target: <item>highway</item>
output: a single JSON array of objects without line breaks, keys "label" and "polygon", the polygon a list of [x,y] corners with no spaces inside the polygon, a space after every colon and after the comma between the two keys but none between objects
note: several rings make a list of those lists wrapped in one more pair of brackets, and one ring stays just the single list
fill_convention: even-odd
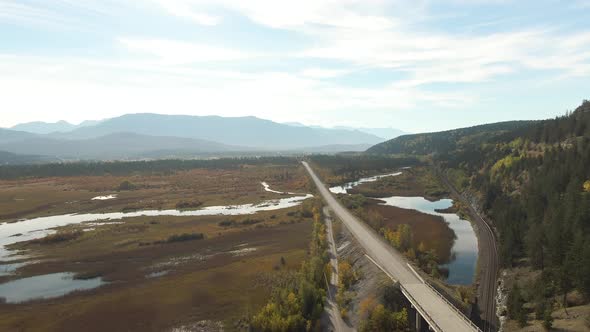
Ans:
[{"label": "highway", "polygon": [[403,292],[421,314],[433,330],[454,332],[469,331],[478,331],[477,327],[461,314],[449,303],[411,271],[404,257],[382,239],[378,234],[356,218],[353,214],[343,207],[329,191],[306,162],[302,162],[326,203],[349,230],[363,248],[368,256],[392,277],[399,282]]}]

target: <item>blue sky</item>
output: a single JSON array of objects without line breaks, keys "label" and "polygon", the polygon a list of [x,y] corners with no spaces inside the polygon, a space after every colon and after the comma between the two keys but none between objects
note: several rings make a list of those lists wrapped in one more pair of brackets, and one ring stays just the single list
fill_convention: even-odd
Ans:
[{"label": "blue sky", "polygon": [[298,122],[322,126],[392,127],[414,132],[439,130],[512,119],[541,119],[563,114],[590,97],[590,0],[567,1],[547,0],[528,1],[518,0],[388,0],[117,0],[0,0],[0,127],[8,127],[20,122],[65,120],[76,123],[88,119],[100,119],[128,113],[149,112],[172,114],[239,116],[252,115],[280,122]]}]

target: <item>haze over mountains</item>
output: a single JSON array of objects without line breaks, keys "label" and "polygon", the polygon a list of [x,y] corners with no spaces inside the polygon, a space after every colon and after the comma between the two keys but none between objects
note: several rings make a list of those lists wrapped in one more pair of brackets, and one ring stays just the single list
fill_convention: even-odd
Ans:
[{"label": "haze over mountains", "polygon": [[43,122],[39,121],[29,122],[16,125],[10,128],[10,129],[19,131],[23,131],[31,133],[40,134],[47,134],[55,132],[66,132],[71,131],[78,128],[90,126],[100,123],[100,121],[90,120],[84,121],[77,125],[72,124],[68,122],[62,120],[54,123]]},{"label": "haze over mountains", "polygon": [[[352,130],[359,131],[379,137],[385,140],[393,139],[399,136],[409,134],[409,133],[398,129],[389,127],[377,128],[358,127],[340,126],[336,126],[331,129],[348,130]],[[287,122],[284,123],[293,126],[302,127],[306,127],[306,125],[296,122]],[[318,126],[308,126],[314,128],[326,129],[326,128]]]},{"label": "haze over mountains", "polygon": [[[375,144],[384,141],[385,138],[353,128],[326,128],[284,124],[253,117],[236,117],[167,115],[144,113],[126,115],[100,121],[86,121],[76,126],[64,121],[54,123],[34,122],[20,124],[8,129],[0,129],[0,151],[23,155],[42,156],[68,160],[89,159],[125,159],[179,157],[191,157],[216,154],[244,154],[258,152],[266,153],[277,152],[295,152],[328,153],[346,151],[363,151]],[[391,136],[399,131],[392,129]]]}]

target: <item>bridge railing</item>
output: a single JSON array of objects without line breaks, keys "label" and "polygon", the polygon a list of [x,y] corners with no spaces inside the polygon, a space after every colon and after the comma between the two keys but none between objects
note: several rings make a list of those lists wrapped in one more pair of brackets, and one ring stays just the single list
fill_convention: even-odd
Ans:
[{"label": "bridge railing", "polygon": [[425,318],[432,329],[436,331],[443,331],[433,318],[428,313],[411,294],[400,282],[399,286],[402,291],[402,292],[408,299],[416,308],[420,313],[421,315],[426,316],[423,318]]},{"label": "bridge railing", "polygon": [[408,263],[407,264],[408,268],[428,287],[439,297],[445,302],[447,303],[449,307],[453,309],[459,316],[460,317],[470,325],[476,329],[476,331],[482,331],[480,328],[452,303],[435,288],[427,281],[423,279],[415,269]]}]

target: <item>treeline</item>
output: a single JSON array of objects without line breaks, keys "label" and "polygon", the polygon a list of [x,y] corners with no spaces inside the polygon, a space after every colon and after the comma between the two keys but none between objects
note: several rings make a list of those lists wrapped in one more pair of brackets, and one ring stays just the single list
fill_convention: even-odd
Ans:
[{"label": "treeline", "polygon": [[314,164],[319,167],[322,177],[327,183],[332,184],[346,182],[359,179],[370,174],[382,173],[404,167],[420,165],[424,163],[421,159],[413,156],[388,156],[364,154],[358,155],[314,155],[309,157],[310,161]]},{"label": "treeline", "polygon": [[209,169],[236,169],[246,165],[263,165],[267,164],[280,165],[292,165],[298,162],[298,159],[294,157],[258,157],[236,158],[209,159],[203,160],[184,160],[178,159],[142,161],[86,162],[58,163],[26,165],[10,165],[0,166],[0,179],[5,179],[53,177],[82,176],[128,175],[135,173],[150,173],[167,174],[173,172],[200,168]]},{"label": "treeline", "polygon": [[552,297],[562,294],[565,306],[567,293],[576,288],[590,300],[590,193],[587,185],[590,178],[590,138],[584,137],[567,146],[559,145],[547,148],[541,156],[526,156],[514,157],[512,162],[501,166],[489,177],[475,177],[474,183],[484,195],[484,207],[494,222],[500,234],[500,258],[504,266],[511,267],[518,263],[521,258],[526,258],[532,267],[542,271],[537,288],[544,297],[531,299],[541,308],[550,304]]},{"label": "treeline", "polygon": [[476,147],[490,140],[523,128],[526,128],[535,123],[533,121],[509,121],[475,126],[439,132],[406,135],[375,145],[366,151],[371,154],[399,154],[412,155],[447,154],[456,152],[467,145],[469,146]]},{"label": "treeline", "polygon": [[296,275],[288,280],[281,286],[274,289],[268,303],[251,320],[251,327],[253,331],[263,331],[267,332],[282,331],[320,331],[320,324],[319,320],[324,310],[324,303],[326,295],[326,282],[330,276],[324,274],[330,270],[327,266],[329,259],[327,248],[326,228],[323,222],[323,216],[321,211],[322,203],[318,200],[310,200],[302,205],[302,214],[313,214],[313,230],[309,250],[309,255]]}]

